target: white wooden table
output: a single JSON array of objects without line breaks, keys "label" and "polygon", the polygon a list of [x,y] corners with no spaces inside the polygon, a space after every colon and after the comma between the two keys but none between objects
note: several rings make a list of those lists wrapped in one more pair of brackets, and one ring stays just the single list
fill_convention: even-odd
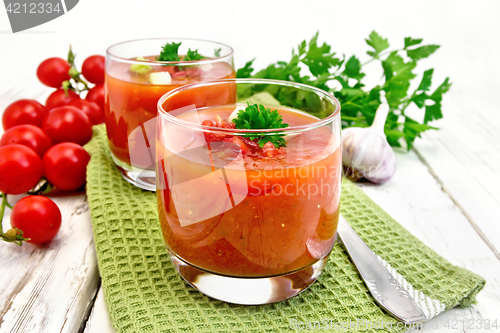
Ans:
[{"label": "white wooden table", "polygon": [[[363,190],[407,229],[451,262],[482,275],[487,281],[485,289],[478,295],[476,304],[469,308],[456,308],[442,314],[423,327],[425,332],[482,332],[486,330],[462,328],[461,321],[469,319],[497,321],[500,326],[500,219],[500,109],[497,98],[500,87],[500,25],[497,16],[500,11],[500,3],[491,1],[470,2],[466,1],[359,1],[351,4],[328,1],[254,1],[252,7],[228,0],[212,2],[193,0],[188,3],[123,1],[81,0],[75,9],[62,17],[25,33],[11,35],[5,11],[0,8],[0,112],[13,101],[22,98],[32,98],[44,102],[51,91],[38,82],[35,75],[37,65],[46,58],[54,56],[64,57],[71,42],[80,62],[90,54],[103,54],[107,45],[134,38],[171,36],[211,39],[227,43],[235,48],[236,67],[257,56],[256,67],[260,68],[275,60],[289,60],[292,47],[320,30],[320,40],[326,40],[337,51],[360,56],[368,49],[363,41],[374,28],[395,46],[400,46],[404,37],[424,38],[424,42],[441,44],[442,48],[418,67],[419,72],[434,66],[435,85],[449,75],[454,85],[443,101],[444,119],[436,123],[441,130],[425,133],[411,152],[397,152],[398,168],[393,179],[382,186],[362,185]],[[63,227],[51,245],[41,249],[29,244],[18,247],[12,244],[0,244],[0,332],[113,332],[99,285],[99,278],[88,207],[84,193],[55,199],[63,214]],[[376,79],[379,71],[377,64],[366,70]],[[267,23],[255,24],[255,20],[262,15]],[[5,229],[8,225],[9,209],[3,223]],[[20,197],[9,197],[12,204]]]}]

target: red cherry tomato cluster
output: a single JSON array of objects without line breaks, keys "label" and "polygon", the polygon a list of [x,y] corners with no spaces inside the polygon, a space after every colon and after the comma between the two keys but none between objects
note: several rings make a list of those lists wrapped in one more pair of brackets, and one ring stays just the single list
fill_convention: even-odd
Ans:
[{"label": "red cherry tomato cluster", "polygon": [[[67,60],[56,57],[47,59],[40,64],[37,71],[37,75],[40,81],[45,85],[56,89],[48,98],[45,104],[47,111],[70,104],[82,111],[89,117],[92,124],[98,124],[103,122],[104,96],[104,86],[103,86],[105,75],[104,69],[105,63],[105,58],[100,55],[93,55],[87,58],[83,63],[81,72],[78,71],[75,64],[75,56],[70,47]],[[81,100],[84,94],[86,94],[85,99]]]},{"label": "red cherry tomato cluster", "polygon": [[[83,62],[81,74],[76,68],[74,61],[75,56],[70,49],[67,60],[60,58],[48,58],[40,64],[37,71],[38,78],[45,85],[56,89],[46,100],[45,106],[34,100],[26,99],[16,101],[7,107],[2,116],[2,124],[5,131],[0,140],[0,194],[1,198],[0,213],[1,223],[6,207],[10,207],[7,198],[7,194],[37,194],[53,187],[65,191],[73,191],[82,187],[86,180],[86,167],[91,157],[82,146],[92,138],[92,125],[103,123],[104,93],[104,57],[97,55],[90,56]],[[53,200],[41,195],[30,195],[18,201],[11,211],[11,228],[4,233],[0,224],[0,239],[21,245],[24,240],[34,244],[43,244],[53,240],[61,225],[61,212]]]}]

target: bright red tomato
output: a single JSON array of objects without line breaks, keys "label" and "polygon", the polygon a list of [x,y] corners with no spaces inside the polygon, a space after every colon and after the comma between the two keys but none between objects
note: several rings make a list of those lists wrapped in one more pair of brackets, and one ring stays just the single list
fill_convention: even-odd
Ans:
[{"label": "bright red tomato", "polygon": [[96,102],[94,103],[98,104],[101,109],[104,110],[105,96],[104,89],[104,85],[102,84],[97,84],[96,86],[89,90],[87,95],[85,99],[89,101]]},{"label": "bright red tomato", "polygon": [[80,110],[72,106],[63,106],[61,107],[55,108],[49,111],[49,113],[45,118],[42,124],[42,130],[51,138],[53,143],[55,144],[63,142],[71,142],[83,145],[87,143],[92,137],[92,124],[87,116]]},{"label": "bright red tomato", "polygon": [[73,106],[84,112],[89,118],[93,125],[95,125],[100,124],[104,122],[104,114],[102,110],[96,103],[86,100],[79,99],[69,103],[68,106]]},{"label": "bright red tomato", "polygon": [[38,127],[31,125],[19,125],[8,129],[2,136],[0,140],[0,146],[4,146],[14,144],[18,144],[26,146],[32,149],[42,158],[44,154],[52,145],[51,139]]},{"label": "bright red tomato", "polygon": [[16,203],[11,212],[11,225],[16,228],[23,231],[23,238],[30,238],[29,243],[36,244],[43,244],[47,243],[53,239],[60,229],[62,217],[58,206],[50,199],[46,197],[38,195],[31,195],[23,198]]},{"label": "bright red tomato", "polygon": [[4,130],[18,125],[27,124],[31,124],[40,127],[43,120],[47,113],[47,109],[43,105],[38,102],[34,100],[27,99],[23,99],[15,102],[9,105],[5,110],[2,116],[2,122]]},{"label": "bright red tomato", "polygon": [[44,85],[55,88],[59,88],[62,86],[62,82],[70,79],[68,72],[71,66],[67,61],[61,58],[54,57],[47,59],[40,64],[37,70],[37,75],[39,79]]},{"label": "bright red tomato", "polygon": [[82,73],[85,78],[90,82],[96,84],[100,84],[104,83],[104,79],[105,75],[104,72],[105,64],[105,60],[104,56],[98,55],[94,55],[87,58],[84,62],[82,66]]},{"label": "bright red tomato", "polygon": [[42,177],[42,162],[39,156],[31,149],[23,145],[15,144],[0,147],[0,192],[7,194],[19,194],[24,193],[35,187]]},{"label": "bright red tomato", "polygon": [[90,158],[90,156],[85,149],[76,144],[67,142],[55,145],[47,151],[43,158],[43,165],[45,172],[45,177],[58,189],[71,191],[79,188],[85,184],[86,180],[86,168]]},{"label": "bright red tomato", "polygon": [[68,90],[66,95],[65,91],[62,89],[58,89],[55,91],[47,98],[46,103],[46,107],[49,111],[54,108],[66,105],[75,100],[81,99],[80,98],[80,96],[73,91],[72,90]]}]

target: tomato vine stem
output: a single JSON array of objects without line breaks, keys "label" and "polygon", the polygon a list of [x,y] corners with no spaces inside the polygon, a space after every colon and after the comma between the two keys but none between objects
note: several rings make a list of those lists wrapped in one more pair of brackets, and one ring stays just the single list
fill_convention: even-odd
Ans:
[{"label": "tomato vine stem", "polygon": [[7,194],[1,192],[0,195],[2,198],[2,203],[0,207],[0,238],[5,241],[14,243],[21,246],[23,241],[29,241],[31,238],[23,238],[23,231],[19,229],[14,227],[8,230],[4,234],[2,224],[5,211],[5,207],[13,208],[8,202],[7,198]]}]

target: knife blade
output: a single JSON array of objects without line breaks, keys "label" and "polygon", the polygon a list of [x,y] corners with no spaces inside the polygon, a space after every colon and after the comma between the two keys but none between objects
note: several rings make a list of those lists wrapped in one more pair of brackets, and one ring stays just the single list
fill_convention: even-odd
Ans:
[{"label": "knife blade", "polygon": [[428,320],[424,313],[408,292],[392,275],[382,264],[371,250],[358,235],[344,218],[340,215],[337,231],[350,257],[373,297],[378,304],[397,319],[407,324],[411,324]]}]

